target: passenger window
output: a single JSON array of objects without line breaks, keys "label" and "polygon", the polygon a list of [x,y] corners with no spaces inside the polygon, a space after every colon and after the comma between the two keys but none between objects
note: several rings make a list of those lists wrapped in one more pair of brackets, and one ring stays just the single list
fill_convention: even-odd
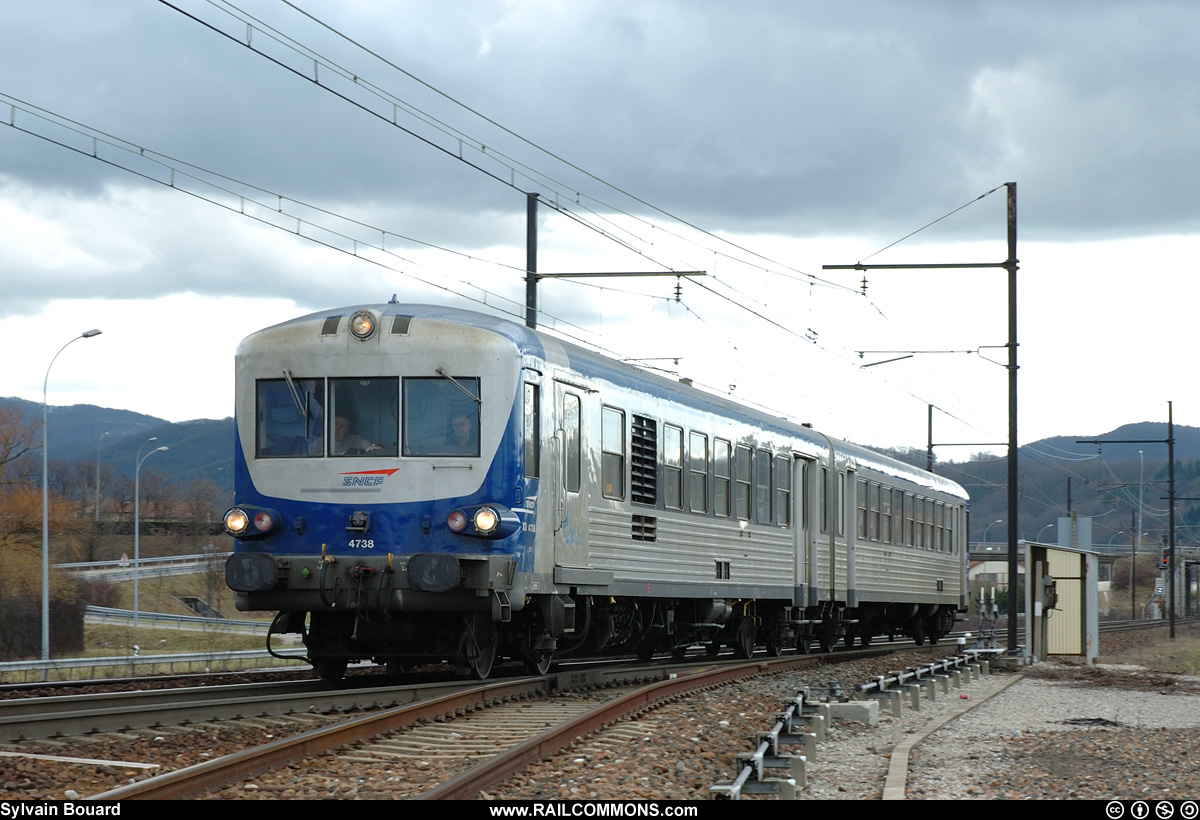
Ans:
[{"label": "passenger window", "polygon": [[663,496],[665,507],[669,509],[682,509],[683,433],[682,429],[668,424],[663,427],[663,479],[665,484]]},{"label": "passenger window", "polygon": [[880,540],[884,543],[891,543],[892,539],[893,526],[892,509],[892,489],[889,487],[882,487],[880,498],[881,522]]},{"label": "passenger window", "polygon": [[604,406],[602,410],[602,476],[603,496],[614,499],[623,499],[625,495],[624,483],[625,459],[624,411]]},{"label": "passenger window", "polygon": [[735,510],[738,518],[744,520],[751,520],[752,490],[752,452],[750,448],[738,445],[735,452]]},{"label": "passenger window", "polygon": [[[399,382],[397,378],[360,378],[330,379],[329,384],[329,396],[325,431],[327,456],[398,456],[398,414]],[[310,450],[320,451],[320,443],[310,444]]]},{"label": "passenger window", "polygon": [[403,455],[408,456],[445,456],[476,457],[480,455],[479,423],[480,419],[480,380],[475,377],[442,377],[412,377],[403,379]]},{"label": "passenger window", "polygon": [[866,480],[860,479],[857,484],[857,528],[856,532],[858,540],[866,540],[868,537],[868,517],[867,484]]},{"label": "passenger window", "polygon": [[838,472],[836,478],[836,497],[834,501],[837,518],[836,523],[836,536],[844,536],[846,528],[846,492],[845,488],[846,480],[846,474]]},{"label": "passenger window", "polygon": [[781,526],[790,526],[791,522],[791,459],[781,456],[775,459],[774,480],[775,491],[774,522]]},{"label": "passenger window", "polygon": [[566,487],[569,492],[579,492],[581,485],[581,436],[580,413],[580,398],[572,393],[564,395],[563,421],[565,434],[565,467]]},{"label": "passenger window", "polygon": [[523,449],[524,473],[525,477],[539,477],[540,448],[540,406],[538,385],[533,383],[524,383],[524,445]]},{"label": "passenger window", "polygon": [[869,512],[869,539],[873,541],[877,541],[881,540],[881,488],[879,484],[872,482],[869,486],[869,494],[868,498]]},{"label": "passenger window", "polygon": [[771,472],[772,462],[771,452],[759,449],[757,455],[755,491],[756,495],[756,516],[759,523],[768,524],[772,523],[771,509],[772,495]]},{"label": "passenger window", "polygon": [[936,549],[934,523],[934,501],[931,499],[926,499],[925,505],[926,509],[926,539],[925,544],[928,549]]},{"label": "passenger window", "polygon": [[309,457],[321,455],[323,407],[324,399],[324,379],[274,379],[257,381],[256,412],[256,457],[263,458]]},{"label": "passenger window", "polygon": [[820,532],[825,533],[829,532],[829,525],[828,488],[829,472],[827,467],[820,467],[819,483],[817,488],[818,506],[820,514]]},{"label": "passenger window", "polygon": [[690,475],[689,490],[690,511],[698,513],[706,513],[708,508],[708,456],[707,437],[701,433],[691,432],[689,438],[689,471]]},{"label": "passenger window", "polygon": [[713,465],[714,487],[714,514],[720,517],[729,517],[731,512],[731,501],[730,496],[731,482],[730,463],[731,443],[717,438],[714,442]]}]

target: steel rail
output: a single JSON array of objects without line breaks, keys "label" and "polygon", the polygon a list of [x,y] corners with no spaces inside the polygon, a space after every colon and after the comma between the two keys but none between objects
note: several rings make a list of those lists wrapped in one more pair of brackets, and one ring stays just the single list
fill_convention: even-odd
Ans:
[{"label": "steel rail", "polygon": [[615,670],[610,673],[564,673],[541,678],[528,678],[474,687],[464,691],[403,706],[315,730],[165,774],[86,798],[91,800],[184,799],[215,791],[259,774],[354,743],[408,727],[420,721],[437,719],[447,714],[483,708],[494,702],[533,696],[547,692],[594,687],[608,680],[657,677],[670,674],[675,676],[614,700],[611,704],[567,722],[476,767],[435,790],[433,799],[451,799],[450,794],[470,794],[469,782],[478,789],[503,779],[509,772],[554,751],[620,717],[691,690],[706,688],[749,675],[827,661],[827,656],[809,655],[754,661],[695,672],[669,673],[666,667]]},{"label": "steel rail", "polygon": [[794,667],[828,662],[830,656],[807,655],[778,659],[766,659],[698,671],[689,675],[679,675],[630,693],[550,729],[543,733],[454,776],[418,797],[423,800],[459,800],[476,798],[479,792],[497,786],[529,764],[550,757],[584,737],[631,714],[644,710],[659,702],[671,699],[692,691],[720,685],[738,679]]},{"label": "steel rail", "polygon": [[222,788],[229,784],[345,745],[404,728],[422,720],[431,720],[448,713],[485,707],[493,701],[526,697],[547,691],[555,684],[555,678],[524,679],[473,687],[464,691],[391,709],[315,730],[161,775],[87,798],[91,800],[148,800],[185,799]]}]

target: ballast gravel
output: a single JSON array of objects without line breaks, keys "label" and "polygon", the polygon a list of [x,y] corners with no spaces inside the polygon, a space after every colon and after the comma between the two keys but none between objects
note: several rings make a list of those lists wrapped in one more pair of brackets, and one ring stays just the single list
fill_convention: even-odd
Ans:
[{"label": "ballast gravel", "polygon": [[[965,706],[975,706],[929,735],[910,752],[903,795],[907,799],[1200,799],[1200,698],[1200,677],[1119,664],[1084,665],[1047,662],[1023,668],[1017,681],[1008,673],[987,675],[894,717],[883,710],[876,726],[836,720],[807,766],[807,785],[795,795],[802,800],[881,800],[894,749],[944,716]],[[857,664],[804,675],[806,679],[765,679],[744,685],[754,691],[723,690],[720,697],[696,699],[658,711],[642,727],[642,739],[608,748],[595,738],[554,759],[538,764],[486,797],[506,799],[708,799],[710,785],[736,776],[736,755],[754,750],[754,732],[770,729],[770,711],[753,727],[752,713],[773,690],[785,698],[797,685],[818,688],[833,676],[847,684],[880,670]],[[1142,635],[1104,637],[1110,651],[1146,640]]]},{"label": "ballast gravel", "polygon": [[[988,675],[893,716],[883,710],[876,726],[836,720],[807,766],[807,785],[796,793],[799,800],[880,800],[895,748],[952,711],[979,704],[928,736],[909,753],[906,799],[1111,799],[1200,797],[1200,767],[1193,762],[1200,733],[1200,678],[1133,665],[1102,664],[1095,666],[1045,663],[1023,668],[1020,679],[989,700],[988,694],[1014,676],[1005,674]],[[753,751],[756,732],[766,731],[798,687],[821,693],[834,680],[846,688],[877,674],[918,662],[907,655],[754,679],[682,699],[583,740],[563,754],[531,766],[482,799],[709,799],[711,785],[736,777],[736,755]],[[296,784],[285,791],[269,787],[266,778],[222,791],[224,799],[369,798],[400,796],[387,785],[437,782],[439,765],[414,761],[374,770],[359,764],[351,771],[327,760],[328,770],[295,770]],[[255,726],[199,725],[182,732],[90,739],[86,757],[161,762],[165,771],[226,750],[230,740],[260,742],[311,726]],[[85,766],[0,756],[0,799],[62,798],[76,793],[87,797],[137,775],[121,766]],[[79,755],[83,748],[66,740],[6,744],[5,752]],[[948,648],[931,649],[931,657],[945,657]],[[1123,639],[1104,636],[1108,648]]]}]

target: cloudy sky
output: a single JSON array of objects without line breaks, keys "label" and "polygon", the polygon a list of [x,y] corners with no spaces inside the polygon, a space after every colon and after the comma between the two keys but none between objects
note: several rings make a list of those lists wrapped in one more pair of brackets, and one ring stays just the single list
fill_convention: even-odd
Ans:
[{"label": "cloudy sky", "polygon": [[40,401],[47,364],[64,343],[93,326],[104,334],[72,344],[53,364],[48,401],[120,407],[177,421],[231,414],[233,349],[251,331],[313,310],[399,298],[522,315],[526,193],[540,193],[539,267],[543,272],[706,271],[701,279],[659,278],[543,282],[541,322],[560,333],[868,444],[924,446],[927,404],[935,404],[935,440],[973,444],[940,456],[957,459],[1007,437],[1007,277],[1001,269],[869,272],[826,271],[823,264],[1001,262],[1007,257],[1004,182],[1018,182],[1021,443],[1053,435],[1096,436],[1127,422],[1164,419],[1173,400],[1176,423],[1200,426],[1200,386],[1192,373],[1199,250],[1200,5],[1189,2],[653,2],[648,0],[277,2],[7,0],[0,16],[0,342],[7,352],[0,393]]}]

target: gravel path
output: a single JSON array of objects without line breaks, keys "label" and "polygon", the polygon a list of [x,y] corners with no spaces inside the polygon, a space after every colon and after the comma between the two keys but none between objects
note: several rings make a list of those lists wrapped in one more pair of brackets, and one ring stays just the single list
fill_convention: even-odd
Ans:
[{"label": "gravel path", "polygon": [[1157,674],[1132,666],[1101,666],[1084,669],[1046,665],[944,728],[918,747],[910,762],[907,795],[910,799],[1179,799],[1200,797],[1200,769],[1193,760],[1200,735],[1200,678]]}]

